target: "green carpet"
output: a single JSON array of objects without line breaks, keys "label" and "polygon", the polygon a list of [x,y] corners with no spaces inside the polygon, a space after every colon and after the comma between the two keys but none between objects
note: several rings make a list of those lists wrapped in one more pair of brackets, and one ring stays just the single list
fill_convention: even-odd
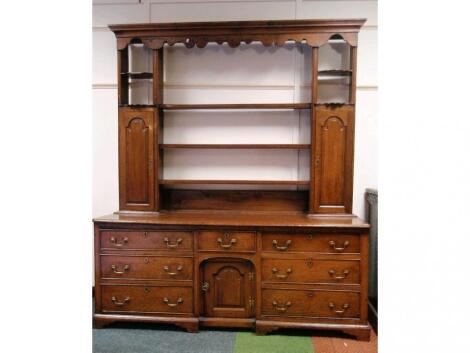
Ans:
[{"label": "green carpet", "polygon": [[257,336],[253,333],[244,332],[242,333],[237,333],[234,351],[233,353],[313,353],[312,342],[312,337],[307,337],[276,335]]},{"label": "green carpet", "polygon": [[193,334],[177,329],[161,327],[155,328],[106,328],[93,330],[93,353],[313,353],[312,338],[308,336],[276,335],[257,336],[251,332],[240,332],[228,330],[202,330],[198,333]]}]

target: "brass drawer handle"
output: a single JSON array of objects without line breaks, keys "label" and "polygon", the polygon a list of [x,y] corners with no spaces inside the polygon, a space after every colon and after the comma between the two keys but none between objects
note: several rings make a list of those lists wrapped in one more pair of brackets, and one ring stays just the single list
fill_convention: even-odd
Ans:
[{"label": "brass drawer handle", "polygon": [[109,239],[110,243],[114,244],[114,246],[118,247],[122,247],[122,246],[127,244],[128,242],[128,237],[124,237],[120,242],[114,237],[112,237]]},{"label": "brass drawer handle", "polygon": [[178,298],[176,302],[174,303],[170,303],[169,299],[166,296],[163,300],[165,304],[166,304],[170,307],[175,307],[182,303],[183,303],[183,299],[182,298]]},{"label": "brass drawer handle", "polygon": [[113,264],[111,267],[111,268],[115,274],[123,274],[128,271],[129,271],[130,267],[129,265],[125,265],[122,270],[123,271],[120,271],[118,270],[116,265]]},{"label": "brass drawer handle", "polygon": [[[228,249],[232,247],[237,241],[238,240],[234,238],[230,239],[229,243],[228,244],[224,244],[222,238],[218,238],[217,241],[220,247],[225,248],[223,249]],[[224,235],[228,235],[228,233]]]},{"label": "brass drawer handle", "polygon": [[177,248],[182,242],[183,241],[182,238],[180,238],[176,239],[176,240],[175,244],[170,244],[170,240],[166,237],[165,236],[164,241],[166,244],[167,248]]},{"label": "brass drawer handle", "polygon": [[179,274],[178,272],[180,272],[183,268],[182,264],[181,266],[180,264],[179,266],[177,266],[176,270],[177,272],[170,272],[169,266],[164,266],[163,268],[166,273],[170,276],[174,276]]},{"label": "brass drawer handle", "polygon": [[272,304],[278,312],[286,312],[287,310],[292,304],[290,301],[288,301],[284,304],[280,304],[275,301],[273,301]]},{"label": "brass drawer handle", "polygon": [[280,251],[284,251],[287,250],[292,243],[292,240],[288,240],[286,241],[284,246],[279,246],[277,240],[273,240],[272,243],[273,247],[278,250]]},{"label": "brass drawer handle", "polygon": [[285,274],[281,274],[277,273],[280,271],[275,267],[272,268],[272,273],[279,279],[285,279],[292,273],[292,269],[290,268],[288,268],[285,272]]},{"label": "brass drawer handle", "polygon": [[117,301],[116,297],[113,296],[111,299],[112,303],[117,306],[122,306],[128,303],[129,303],[130,299],[130,297],[125,297],[123,301],[121,302]]},{"label": "brass drawer handle", "polygon": [[331,240],[329,243],[330,247],[331,247],[336,251],[342,252],[343,251],[347,248],[350,243],[349,241],[344,241],[343,246],[341,247],[337,247],[335,241]]},{"label": "brass drawer handle", "polygon": [[349,304],[347,303],[346,303],[342,305],[342,309],[336,310],[335,308],[335,304],[331,302],[329,304],[330,309],[334,311],[337,314],[342,314],[349,308]]},{"label": "brass drawer handle", "polygon": [[337,280],[342,280],[346,278],[350,272],[349,270],[344,270],[342,276],[336,276],[336,270],[331,269],[329,272],[330,276]]}]

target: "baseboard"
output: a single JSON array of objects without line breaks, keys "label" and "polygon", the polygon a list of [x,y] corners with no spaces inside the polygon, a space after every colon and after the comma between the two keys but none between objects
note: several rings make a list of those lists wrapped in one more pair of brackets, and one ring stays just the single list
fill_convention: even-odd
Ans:
[{"label": "baseboard", "polygon": [[369,322],[371,325],[375,333],[378,334],[378,313],[376,307],[372,304],[370,300],[368,300],[368,314]]}]

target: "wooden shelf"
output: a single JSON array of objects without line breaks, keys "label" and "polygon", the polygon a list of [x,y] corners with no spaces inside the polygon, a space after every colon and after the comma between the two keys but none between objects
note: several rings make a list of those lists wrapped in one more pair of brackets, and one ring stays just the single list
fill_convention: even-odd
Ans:
[{"label": "wooden shelf", "polygon": [[318,71],[318,75],[321,76],[351,76],[352,74],[352,70],[339,70],[333,69],[331,70],[322,70]]},{"label": "wooden shelf", "polygon": [[160,148],[169,149],[310,149],[310,144],[160,144]]},{"label": "wooden shelf", "polygon": [[280,103],[278,104],[274,103],[272,104],[161,104],[159,107],[166,110],[189,110],[208,109],[206,110],[215,109],[311,109],[311,103]]},{"label": "wooden shelf", "polygon": [[153,77],[153,73],[149,72],[124,72],[120,75],[133,79],[152,79]]},{"label": "wooden shelf", "polygon": [[282,180],[203,180],[185,179],[181,180],[173,179],[161,179],[157,182],[161,185],[282,185],[303,186],[307,186],[311,183],[308,181]]}]

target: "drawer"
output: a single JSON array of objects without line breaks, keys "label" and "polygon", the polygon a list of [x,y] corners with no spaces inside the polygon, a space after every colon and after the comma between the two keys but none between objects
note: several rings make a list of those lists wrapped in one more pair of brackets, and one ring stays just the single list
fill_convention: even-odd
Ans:
[{"label": "drawer", "polygon": [[101,277],[104,278],[140,279],[189,280],[193,279],[193,259],[184,257],[142,256],[121,256],[101,255],[100,259],[101,263]]},{"label": "drawer", "polygon": [[183,250],[193,250],[193,235],[191,232],[173,231],[118,231],[102,230],[101,235],[100,244],[102,249],[142,250],[166,250],[170,251]]},{"label": "drawer", "polygon": [[262,264],[261,268],[262,274],[262,280],[268,282],[292,282],[315,283],[335,283],[358,284],[360,280],[360,270],[359,261],[323,260],[313,260],[310,258],[302,259],[262,259]]},{"label": "drawer", "polygon": [[266,289],[262,291],[262,314],[265,315],[303,317],[332,318],[359,318],[360,312],[360,294],[355,292],[338,291],[304,290]]},{"label": "drawer", "polygon": [[292,234],[284,233],[262,233],[262,247],[263,251],[287,252],[310,252],[333,253],[360,253],[360,236],[353,234],[328,234],[296,233]]},{"label": "drawer", "polygon": [[198,234],[198,248],[201,250],[215,251],[252,252],[256,251],[256,232],[230,231],[200,231]]},{"label": "drawer", "polygon": [[192,287],[164,287],[150,286],[128,285],[103,285],[101,294],[102,308],[102,312],[124,312],[147,313],[173,313],[188,314],[193,312],[193,291]]}]

